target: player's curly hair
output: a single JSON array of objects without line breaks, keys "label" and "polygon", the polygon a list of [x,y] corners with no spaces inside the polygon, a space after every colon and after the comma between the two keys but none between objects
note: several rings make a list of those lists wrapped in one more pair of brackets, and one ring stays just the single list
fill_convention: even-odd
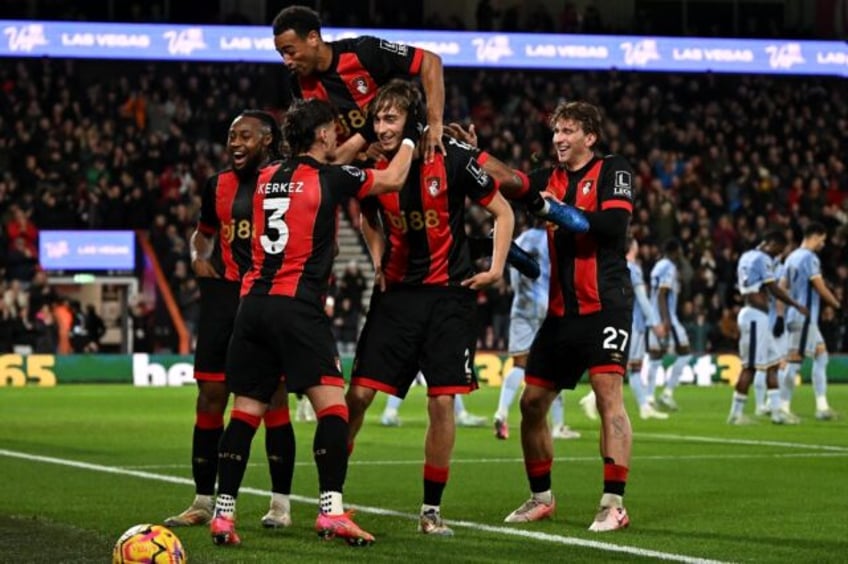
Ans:
[{"label": "player's curly hair", "polygon": [[292,29],[298,37],[305,38],[312,30],[316,31],[320,36],[321,28],[321,22],[319,14],[306,6],[294,5],[281,10],[274,19],[272,23],[274,35],[279,35],[283,33],[288,29]]},{"label": "player's curly hair", "polygon": [[599,107],[593,104],[583,101],[563,101],[555,109],[549,120],[549,125],[553,128],[559,120],[573,120],[580,124],[585,134],[594,134],[597,140],[596,144],[603,141],[602,114]]},{"label": "player's curly hair", "polygon": [[293,156],[307,152],[316,140],[316,129],[321,126],[329,125],[334,127],[336,115],[331,105],[326,101],[318,99],[310,99],[306,100],[297,100],[289,107],[283,122],[283,136]]},{"label": "player's curly hair", "polygon": [[271,142],[268,148],[270,160],[277,160],[282,159],[284,155],[283,138],[282,132],[275,116],[269,112],[255,109],[246,109],[239,114],[239,117],[250,117],[259,120],[265,125],[272,138]]}]

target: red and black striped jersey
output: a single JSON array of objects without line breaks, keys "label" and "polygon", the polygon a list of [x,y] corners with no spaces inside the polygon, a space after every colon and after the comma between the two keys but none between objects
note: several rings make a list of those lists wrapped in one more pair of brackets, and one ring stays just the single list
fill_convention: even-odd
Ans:
[{"label": "red and black striped jersey", "polygon": [[595,233],[591,227],[588,233],[576,233],[548,225],[548,237],[551,262],[551,275],[548,316],[553,317],[588,315],[603,310],[632,309],[632,289],[625,257],[627,232],[632,209],[632,169],[623,157],[610,155],[603,158],[596,157],[580,170],[570,172],[559,166],[536,170],[529,175],[532,190],[547,190],[564,202],[592,214],[617,213],[622,215],[614,233]]},{"label": "red and black striped jersey", "polygon": [[375,96],[378,88],[394,78],[408,79],[419,74],[424,53],[421,49],[402,44],[389,42],[372,36],[364,36],[356,38],[345,39],[328,43],[334,55],[328,70],[299,78],[293,84],[292,95],[296,98],[316,98],[329,101],[337,110],[341,139],[346,139],[365,125],[365,107]]},{"label": "red and black striped jersey", "polygon": [[466,196],[484,206],[496,195],[497,188],[492,178],[476,162],[476,153],[445,137],[446,155],[436,152],[433,162],[428,164],[419,159],[413,161],[406,183],[400,192],[381,195],[363,202],[364,207],[377,205],[386,234],[386,248],[381,263],[387,283],[441,286],[454,286],[473,275],[474,271],[465,229]]},{"label": "red and black striped jersey", "polygon": [[323,165],[310,157],[301,156],[276,165],[272,173],[257,184],[253,201],[253,222],[254,230],[252,267],[243,280],[241,294],[289,296],[323,306],[333,262],[338,206],[350,197],[362,198],[368,195],[373,184],[373,172],[352,166]]},{"label": "red and black striped jersey", "polygon": [[260,178],[264,172],[259,171],[241,178],[230,168],[217,173],[208,179],[201,197],[201,207],[197,230],[207,237],[217,236],[211,259],[214,268],[221,277],[230,281],[240,281],[251,267],[252,203],[253,196]]}]

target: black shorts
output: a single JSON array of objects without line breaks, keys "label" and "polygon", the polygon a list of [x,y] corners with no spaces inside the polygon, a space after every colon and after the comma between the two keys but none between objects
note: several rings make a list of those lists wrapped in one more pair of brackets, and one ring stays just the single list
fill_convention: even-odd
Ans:
[{"label": "black shorts", "polygon": [[615,373],[624,376],[628,355],[632,313],[627,310],[613,310],[577,317],[550,317],[545,320],[536,337],[530,350],[525,373],[525,383],[554,390],[574,389],[586,370],[591,374],[604,373]]},{"label": "black shorts", "polygon": [[478,388],[473,363],[476,347],[477,325],[476,298],[474,293],[462,288],[401,287],[374,294],[364,329],[359,341],[353,367],[352,384],[378,390],[403,398],[420,369],[427,381],[428,395],[463,394]]},{"label": "black shorts", "polygon": [[279,384],[281,373],[285,378],[288,391],[298,393],[317,385],[344,386],[340,360],[331,330],[330,320],[322,308],[317,305],[286,296],[258,296],[248,295],[243,298],[238,312],[227,356],[226,381],[231,392],[268,403]]},{"label": "black shorts", "polygon": [[194,376],[197,381],[225,382],[226,354],[240,300],[240,283],[221,279],[198,277],[198,282],[201,296],[197,338],[194,361]]}]

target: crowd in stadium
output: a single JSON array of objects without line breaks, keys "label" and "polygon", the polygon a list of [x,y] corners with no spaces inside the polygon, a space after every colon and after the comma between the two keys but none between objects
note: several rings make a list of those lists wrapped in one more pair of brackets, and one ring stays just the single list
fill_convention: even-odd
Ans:
[{"label": "crowd in stadium", "polygon": [[[830,234],[821,258],[825,277],[842,302],[848,287],[848,172],[845,167],[848,103],[830,79],[575,72],[571,73],[468,71],[447,69],[445,120],[475,124],[480,146],[512,166],[526,171],[552,163],[548,115],[561,99],[584,99],[608,109],[605,150],[626,156],[636,172],[636,206],[631,230],[642,244],[643,271],[649,272],[667,238],[678,237],[683,247],[681,315],[696,351],[734,350],[737,342],[735,268],[740,253],[752,247],[767,227],[784,227],[794,248],[805,225],[812,220],[824,222]],[[146,229],[189,329],[195,328],[198,312],[198,288],[189,267],[187,238],[195,227],[201,190],[207,177],[226,164],[224,144],[230,120],[244,108],[271,108],[280,115],[287,101],[281,67],[269,65],[179,64],[127,62],[116,64],[66,60],[21,60],[0,67],[0,262],[3,266],[0,341],[2,351],[49,316],[36,302],[32,288],[39,288],[37,237],[40,229],[75,228]],[[503,282],[480,294],[480,348],[505,349],[511,290]],[[360,285],[369,272],[352,272],[327,312],[337,317],[338,334],[348,344],[362,310]],[[845,315],[825,306],[820,323],[829,351],[848,351]],[[482,237],[491,227],[476,208],[468,208],[468,231]]]}]

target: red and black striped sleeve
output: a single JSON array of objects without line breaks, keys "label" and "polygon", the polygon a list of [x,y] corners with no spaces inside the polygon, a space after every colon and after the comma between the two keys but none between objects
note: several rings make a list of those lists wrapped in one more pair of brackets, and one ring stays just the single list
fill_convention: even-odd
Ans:
[{"label": "red and black striped sleeve", "polygon": [[529,186],[528,194],[537,194],[546,190],[552,192],[556,198],[563,199],[565,195],[565,186],[554,186],[551,181],[553,176],[554,169],[552,167],[536,168],[527,174]]},{"label": "red and black striped sleeve", "polygon": [[626,159],[617,155],[608,155],[604,160],[599,186],[598,201],[598,211],[592,212],[584,212],[589,223],[590,232],[610,236],[622,236],[627,230],[633,210],[632,177],[632,170]]},{"label": "red and black striped sleeve", "polygon": [[483,168],[477,160],[478,154],[476,150],[472,150],[457,144],[447,143],[446,148],[447,154],[445,159],[448,164],[449,184],[457,184],[469,198],[483,206],[487,206],[498,192],[498,188],[496,182]]},{"label": "red and black striped sleeve", "polygon": [[356,55],[380,85],[392,78],[396,78],[416,76],[420,74],[424,51],[418,48],[400,43],[395,43],[371,36],[363,36],[358,38],[355,47]]},{"label": "red and black striped sleeve", "polygon": [[334,194],[338,194],[341,200],[348,197],[354,197],[360,200],[369,196],[374,182],[373,170],[365,169],[350,165],[328,167],[326,171],[328,181],[333,188]]},{"label": "red and black striped sleeve", "polygon": [[599,207],[601,211],[613,209],[621,209],[631,214],[633,207],[632,180],[632,169],[628,161],[619,155],[608,155],[604,160],[601,182],[600,181]]}]

